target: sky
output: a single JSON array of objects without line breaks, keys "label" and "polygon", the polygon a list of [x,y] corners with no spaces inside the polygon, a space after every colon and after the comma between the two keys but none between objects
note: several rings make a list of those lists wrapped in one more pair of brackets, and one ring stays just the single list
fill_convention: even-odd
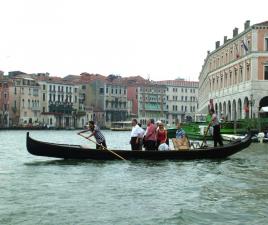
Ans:
[{"label": "sky", "polygon": [[239,32],[243,31],[244,22],[250,19],[251,25],[268,20],[267,8],[268,0],[257,0],[252,2],[243,0],[227,0],[223,1],[211,0],[189,0],[185,1],[173,0],[7,0],[0,0],[0,70],[5,72],[18,70],[29,73],[49,72],[51,76],[58,76],[62,77],[70,74],[77,75],[83,72],[96,73],[104,75],[115,74],[123,77],[140,75],[151,80],[163,80],[181,78],[188,80],[197,80],[208,50],[213,51],[217,40],[222,42],[225,35],[231,38],[233,29],[238,26]]}]

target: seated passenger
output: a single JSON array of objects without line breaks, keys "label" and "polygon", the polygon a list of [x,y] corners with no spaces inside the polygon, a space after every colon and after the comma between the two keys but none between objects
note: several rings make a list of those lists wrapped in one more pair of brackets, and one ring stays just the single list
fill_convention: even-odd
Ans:
[{"label": "seated passenger", "polygon": [[177,124],[176,138],[174,138],[172,139],[175,150],[188,150],[189,148],[189,142],[186,136],[186,134],[184,130],[182,128],[180,123]]},{"label": "seated passenger", "polygon": [[177,123],[176,140],[177,139],[181,139],[185,138],[185,131],[182,129],[181,124],[182,123]]}]

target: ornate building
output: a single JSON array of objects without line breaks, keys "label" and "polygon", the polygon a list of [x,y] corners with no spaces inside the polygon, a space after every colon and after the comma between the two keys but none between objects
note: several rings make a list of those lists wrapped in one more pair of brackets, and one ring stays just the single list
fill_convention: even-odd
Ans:
[{"label": "ornate building", "polygon": [[216,42],[216,50],[208,53],[203,65],[199,78],[199,113],[207,113],[209,104],[215,108],[217,113],[222,115],[228,120],[234,120],[252,117],[257,117],[261,107],[268,106],[268,21],[250,26],[250,21],[246,21],[244,25],[244,29],[240,34],[237,27],[233,31],[233,36],[230,40],[225,35],[223,44],[221,46],[219,41]]}]

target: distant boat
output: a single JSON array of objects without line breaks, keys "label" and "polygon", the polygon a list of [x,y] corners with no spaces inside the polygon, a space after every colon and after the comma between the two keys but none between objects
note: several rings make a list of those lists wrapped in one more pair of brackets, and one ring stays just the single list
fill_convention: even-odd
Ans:
[{"label": "distant boat", "polygon": [[[215,147],[211,147],[186,150],[153,151],[125,150],[112,150],[113,152],[127,160],[136,160],[140,159],[151,160],[181,160],[204,159],[218,159],[225,158],[234,154],[248,147],[251,143],[251,135],[249,134],[243,138],[235,140],[230,143],[223,146]],[[111,150],[98,150],[89,148],[85,148],[80,145],[75,145],[52,143],[39,141],[34,139],[29,136],[29,132],[27,132],[27,137],[26,142],[28,152],[34,155],[41,156],[58,158],[71,159],[78,159],[82,160],[86,159],[101,160],[111,160],[118,159],[118,157],[111,153]]]},{"label": "distant boat", "polygon": [[[191,123],[186,123],[182,125],[183,129],[185,130],[188,137],[192,140],[202,140],[204,137],[204,135],[208,126],[208,123],[193,122]],[[234,125],[234,123],[232,122],[224,122],[226,123],[221,123],[221,134],[235,134]],[[168,128],[167,130],[169,139],[170,138],[175,138],[177,128],[175,127],[171,128]],[[244,134],[246,133],[246,129],[240,127],[236,129],[236,130],[238,134]],[[213,140],[211,133],[212,132],[208,132],[206,138],[206,140]]]},{"label": "distant boat", "polygon": [[110,130],[115,131],[131,131],[132,129],[132,122],[130,121],[116,121],[118,122],[113,122],[112,121]]}]

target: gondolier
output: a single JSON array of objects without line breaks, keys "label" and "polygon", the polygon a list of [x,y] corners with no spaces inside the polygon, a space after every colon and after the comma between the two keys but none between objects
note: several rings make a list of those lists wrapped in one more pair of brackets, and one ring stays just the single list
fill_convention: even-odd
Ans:
[{"label": "gondolier", "polygon": [[210,110],[211,120],[211,121],[209,125],[213,127],[213,133],[214,147],[217,147],[217,143],[219,143],[220,146],[223,146],[222,138],[220,132],[220,124],[217,116],[214,109],[213,108]]},{"label": "gondolier", "polygon": [[93,133],[86,138],[90,139],[90,137],[94,136],[96,140],[97,144],[96,145],[96,149],[101,149],[102,147],[107,148],[107,147],[104,135],[103,135],[98,126],[94,124],[94,121],[89,121],[89,128],[80,132],[78,132],[78,135],[82,133],[84,133],[90,131]]}]

